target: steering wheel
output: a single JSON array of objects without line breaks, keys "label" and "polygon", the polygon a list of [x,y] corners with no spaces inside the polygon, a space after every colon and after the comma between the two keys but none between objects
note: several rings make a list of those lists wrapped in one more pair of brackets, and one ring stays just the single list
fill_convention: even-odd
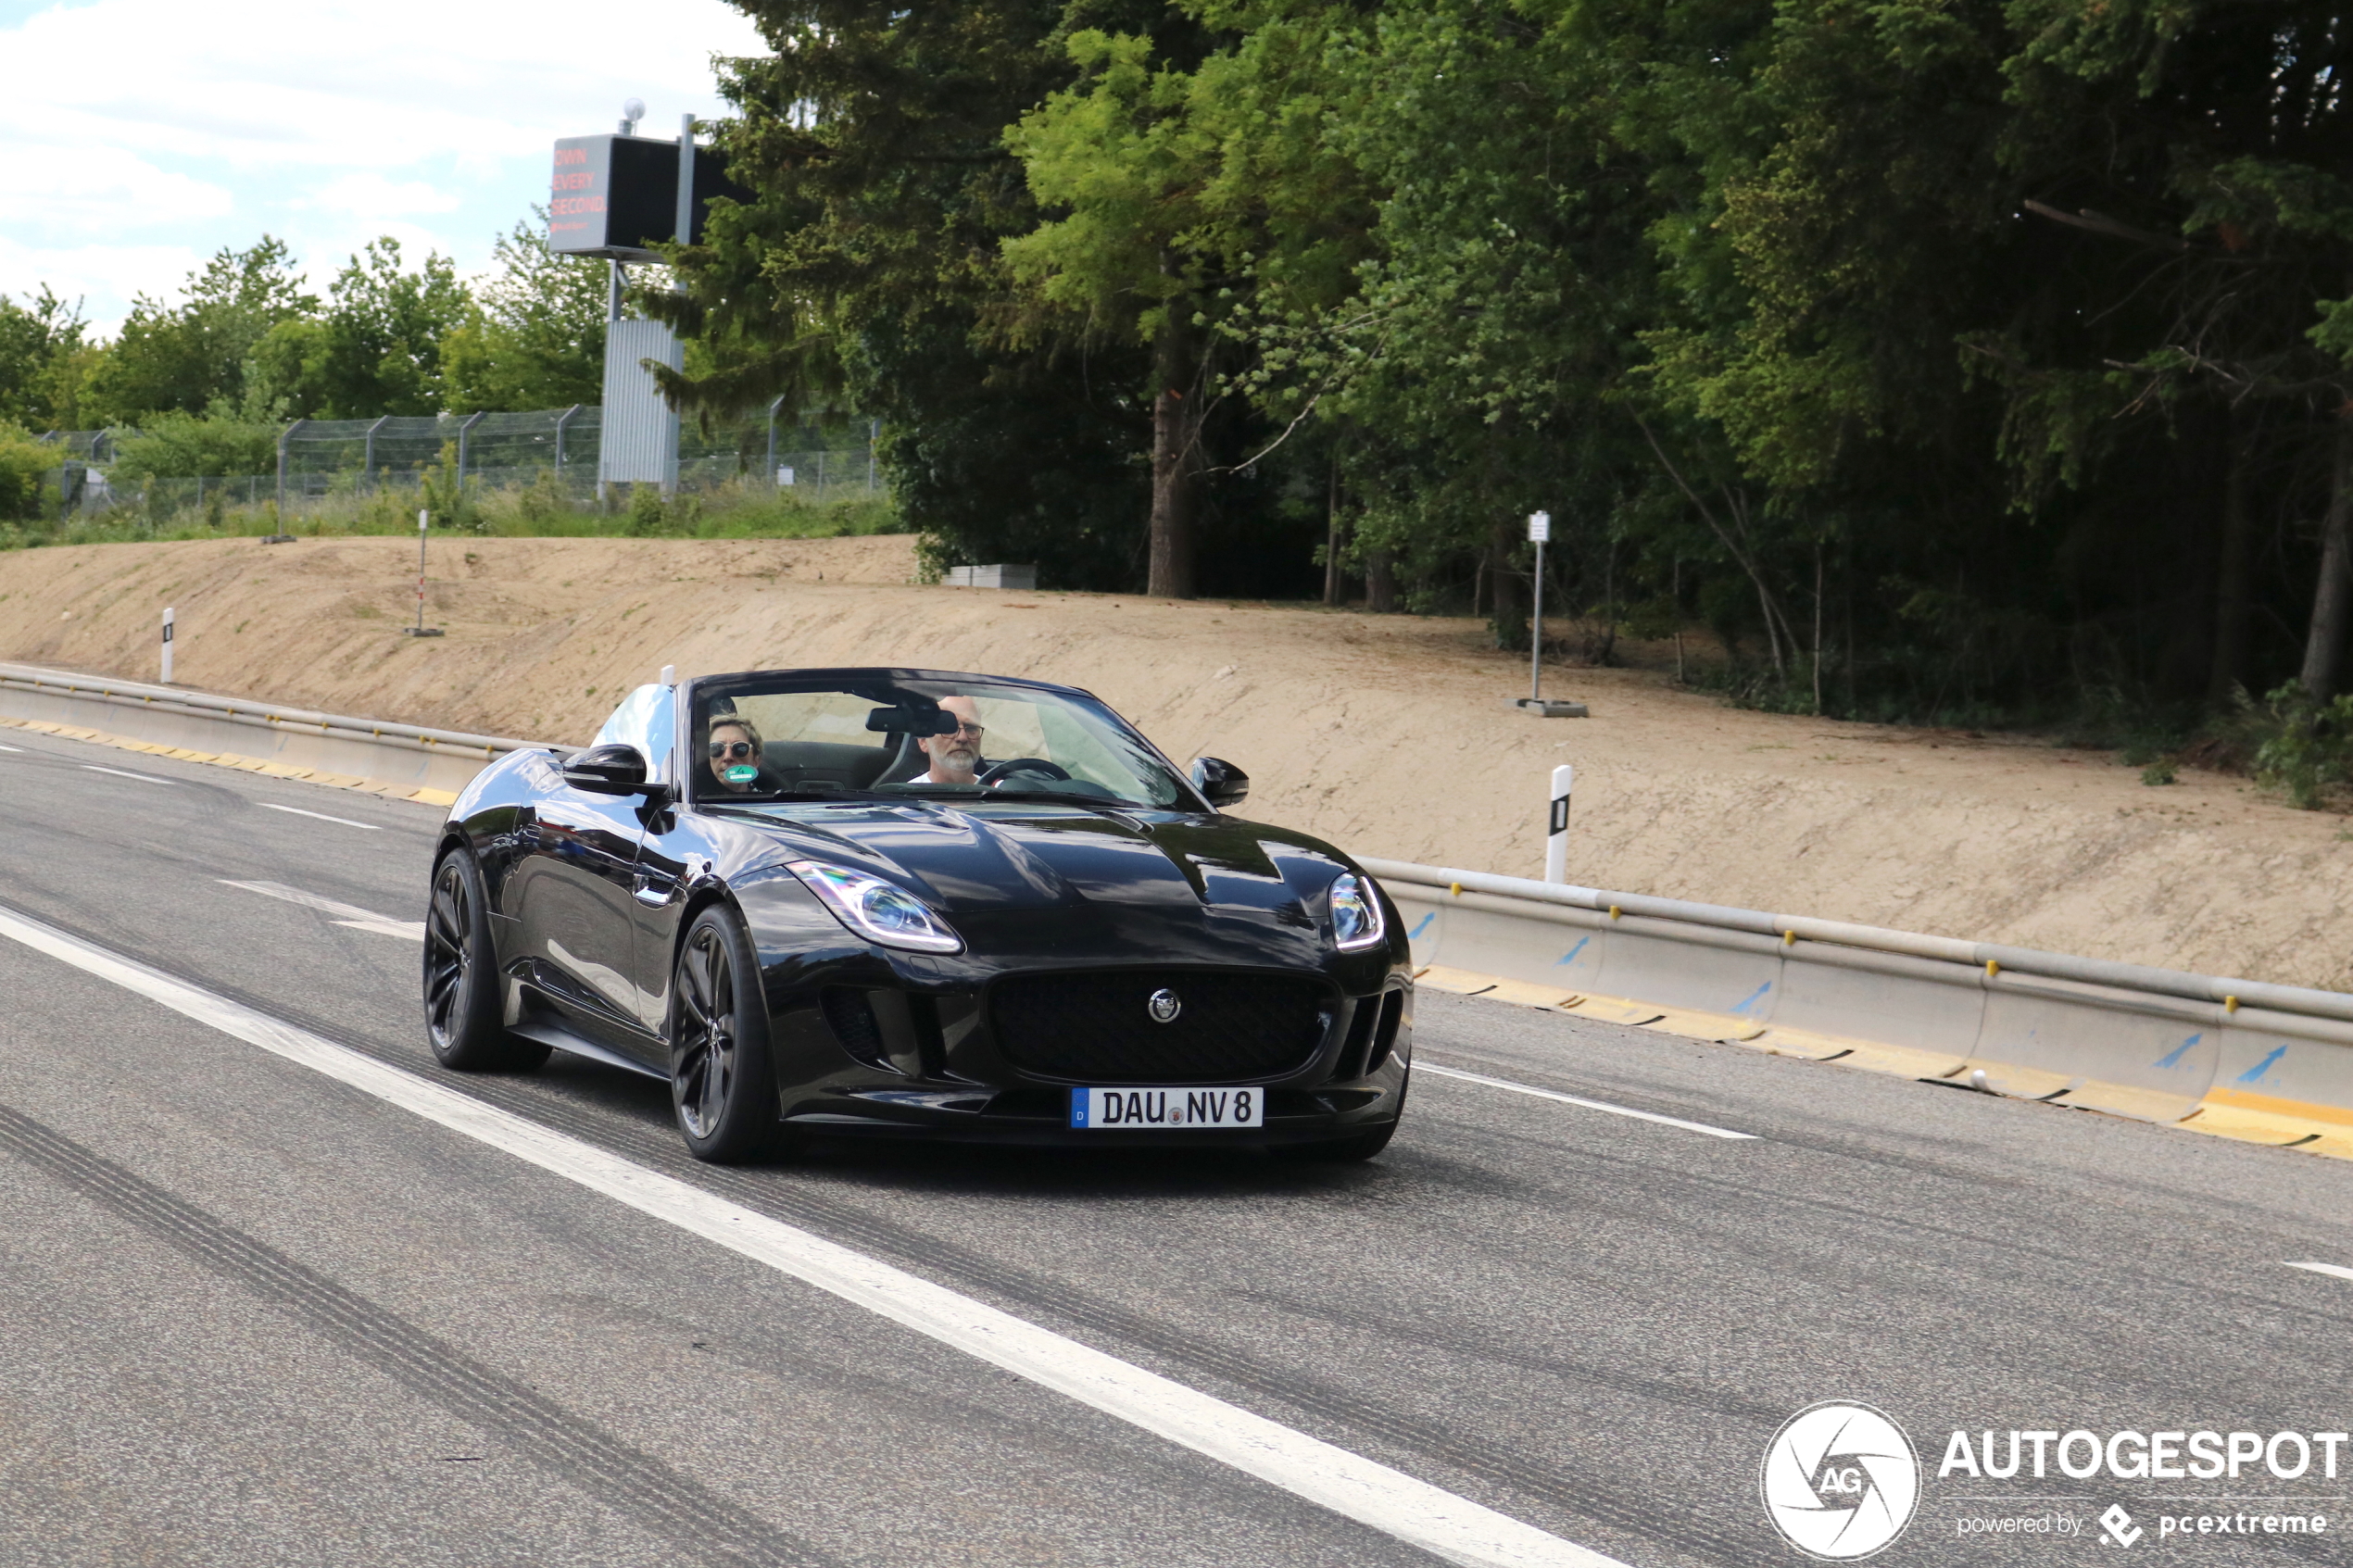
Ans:
[{"label": "steering wheel", "polygon": [[1033,758],[1021,758],[1005,760],[993,765],[978,776],[976,783],[984,786],[995,785],[1011,774],[1021,771],[1038,772],[1055,780],[1067,781],[1072,777],[1067,771],[1052,761]]}]

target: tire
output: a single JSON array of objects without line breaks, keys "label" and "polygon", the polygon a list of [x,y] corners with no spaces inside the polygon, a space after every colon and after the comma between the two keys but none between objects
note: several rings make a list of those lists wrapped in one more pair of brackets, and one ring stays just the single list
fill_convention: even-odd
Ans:
[{"label": "tire", "polygon": [[697,1160],[724,1164],[751,1160],[783,1143],[766,1010],[755,956],[739,918],[724,904],[707,907],[691,921],[681,943],[673,978],[670,1035],[673,1108],[687,1150]]},{"label": "tire", "polygon": [[472,853],[456,848],[438,860],[432,878],[422,965],[422,1000],[429,1043],[437,1060],[445,1067],[466,1072],[528,1072],[543,1065],[550,1047],[512,1035],[504,1027],[496,957],[488,923],[486,886]]}]

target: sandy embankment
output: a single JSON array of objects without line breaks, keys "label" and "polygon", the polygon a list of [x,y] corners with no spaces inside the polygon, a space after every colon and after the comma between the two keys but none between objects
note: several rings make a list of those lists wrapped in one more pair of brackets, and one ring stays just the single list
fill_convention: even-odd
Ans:
[{"label": "sandy embankment", "polygon": [[1253,776],[1251,814],[1323,834],[1358,852],[1531,875],[1540,872],[1541,797],[1555,761],[1579,765],[1570,875],[1586,884],[2293,983],[2353,988],[2353,849],[2337,817],[2288,810],[2233,779],[2185,771],[2182,784],[2151,789],[2105,754],[1732,710],[1639,671],[1560,671],[1550,684],[1592,701],[1590,721],[1533,721],[1504,709],[1525,668],[1478,645],[1471,622],[1228,605],[913,587],[906,538],[804,541],[436,540],[427,616],[449,634],[423,642],[396,634],[413,611],[414,546],[393,539],[51,547],[0,556],[0,658],[152,679],[159,608],[177,608],[179,679],[191,685],[373,716],[554,740],[585,738],[622,690],[673,662],[684,672],[776,665],[898,664],[1028,675],[1082,684],[1107,697],[1178,759],[1204,751],[1231,759]]}]

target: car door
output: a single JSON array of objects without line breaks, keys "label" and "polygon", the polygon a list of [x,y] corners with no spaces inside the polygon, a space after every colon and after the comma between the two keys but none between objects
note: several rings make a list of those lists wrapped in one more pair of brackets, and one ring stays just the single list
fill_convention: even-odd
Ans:
[{"label": "car door", "polygon": [[[648,797],[597,794],[565,785],[542,797],[532,852],[519,873],[530,878],[520,898],[524,945],[537,989],[600,1041],[654,1065],[664,1066],[640,989],[635,941],[638,853],[649,816]],[[665,784],[671,773],[673,705],[668,686],[639,687],[615,712],[592,744],[630,744],[647,757],[648,782]]]},{"label": "car door", "polygon": [[672,969],[689,884],[713,862],[708,834],[703,821],[672,809],[655,818],[638,846],[633,889],[638,1023],[658,1035],[666,1027]]}]

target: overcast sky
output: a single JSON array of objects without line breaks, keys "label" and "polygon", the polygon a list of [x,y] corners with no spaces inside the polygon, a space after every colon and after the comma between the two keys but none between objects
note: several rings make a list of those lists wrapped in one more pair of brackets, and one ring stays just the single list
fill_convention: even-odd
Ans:
[{"label": "overcast sky", "polygon": [[137,294],[176,294],[185,274],[221,246],[245,246],[266,232],[285,239],[321,287],[349,254],[378,233],[449,255],[469,273],[487,266],[492,241],[546,196],[554,138],[612,130],[623,100],[635,94],[648,104],[647,133],[674,137],[681,113],[720,114],[711,57],[762,52],[749,23],[722,0],[0,0],[0,58],[9,66],[0,108],[0,292],[21,296],[45,281],[111,332]]}]

